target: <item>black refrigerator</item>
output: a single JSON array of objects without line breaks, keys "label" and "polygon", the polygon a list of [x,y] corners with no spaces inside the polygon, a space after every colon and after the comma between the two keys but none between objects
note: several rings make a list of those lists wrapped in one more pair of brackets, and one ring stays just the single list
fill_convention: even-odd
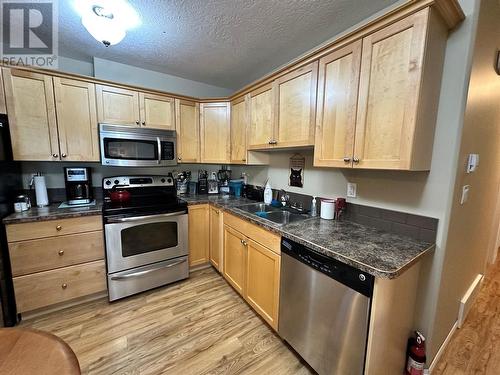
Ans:
[{"label": "black refrigerator", "polygon": [[13,205],[16,195],[18,195],[22,189],[22,184],[20,163],[12,161],[12,154],[7,117],[4,115],[0,115],[0,300],[3,322],[0,320],[0,326],[14,326],[17,322],[17,315],[10,263],[6,237],[5,227],[1,220],[13,212]]}]

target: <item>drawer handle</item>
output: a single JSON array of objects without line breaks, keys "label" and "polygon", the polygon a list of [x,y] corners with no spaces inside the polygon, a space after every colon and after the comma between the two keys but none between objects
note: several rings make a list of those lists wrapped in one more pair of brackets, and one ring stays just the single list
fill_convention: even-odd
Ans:
[{"label": "drawer handle", "polygon": [[61,225],[57,225],[56,228],[57,231],[61,231],[62,230],[62,226]]},{"label": "drawer handle", "polygon": [[59,250],[58,253],[59,256],[63,256],[64,254],[64,250]]},{"label": "drawer handle", "polygon": [[65,289],[69,286],[65,283],[63,283],[61,286],[62,289]]}]

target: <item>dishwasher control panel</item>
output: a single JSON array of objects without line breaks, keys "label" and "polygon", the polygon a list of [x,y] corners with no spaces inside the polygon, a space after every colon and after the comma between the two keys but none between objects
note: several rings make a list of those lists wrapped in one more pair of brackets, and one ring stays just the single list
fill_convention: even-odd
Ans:
[{"label": "dishwasher control panel", "polygon": [[364,295],[370,298],[373,294],[374,276],[334,259],[318,253],[313,250],[293,241],[283,238],[281,244],[281,250],[299,261],[309,266]]}]

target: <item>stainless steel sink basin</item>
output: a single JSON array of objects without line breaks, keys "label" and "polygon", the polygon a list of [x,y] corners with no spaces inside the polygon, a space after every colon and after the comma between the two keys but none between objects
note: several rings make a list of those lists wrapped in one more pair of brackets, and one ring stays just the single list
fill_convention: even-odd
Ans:
[{"label": "stainless steel sink basin", "polygon": [[289,211],[283,211],[279,210],[279,211],[270,212],[266,213],[266,215],[261,217],[263,218],[278,224],[285,224],[300,221],[309,218],[309,216],[305,214],[294,213]]},{"label": "stainless steel sink basin", "polygon": [[256,204],[251,204],[239,206],[236,208],[238,208],[245,211],[250,213],[263,212],[272,212],[276,211],[280,212],[281,210],[278,208],[267,205],[263,203],[254,203]]},{"label": "stainless steel sink basin", "polygon": [[236,207],[247,212],[255,215],[263,219],[268,220],[277,224],[282,225],[303,220],[310,218],[309,215],[289,211],[289,210],[282,209],[270,206],[263,203],[256,203]]}]

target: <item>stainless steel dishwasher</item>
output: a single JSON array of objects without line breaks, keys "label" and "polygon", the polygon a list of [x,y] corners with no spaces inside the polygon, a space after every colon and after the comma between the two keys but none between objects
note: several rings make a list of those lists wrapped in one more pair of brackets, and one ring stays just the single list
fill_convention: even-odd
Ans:
[{"label": "stainless steel dishwasher", "polygon": [[324,256],[302,245],[287,239],[282,239],[281,246],[282,253],[280,295],[279,334],[320,375],[363,375],[364,367],[371,301],[373,291],[374,277],[336,260]]}]

